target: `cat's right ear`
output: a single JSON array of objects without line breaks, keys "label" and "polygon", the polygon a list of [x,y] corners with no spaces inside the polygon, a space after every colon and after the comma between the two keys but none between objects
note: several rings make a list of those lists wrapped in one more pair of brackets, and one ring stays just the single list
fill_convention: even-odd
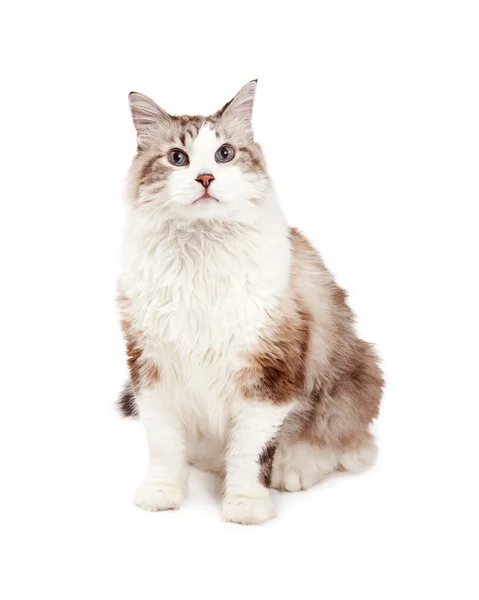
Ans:
[{"label": "cat's right ear", "polygon": [[171,121],[171,116],[154,102],[151,98],[142,94],[132,91],[129,95],[129,104],[133,120],[137,133],[138,147],[142,148],[146,147],[151,140],[154,139],[160,125]]}]

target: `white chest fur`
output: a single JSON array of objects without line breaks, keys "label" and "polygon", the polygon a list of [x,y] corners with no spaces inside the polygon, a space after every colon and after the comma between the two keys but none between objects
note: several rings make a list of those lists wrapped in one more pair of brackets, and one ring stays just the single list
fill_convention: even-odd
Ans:
[{"label": "white chest fur", "polygon": [[158,226],[132,215],[127,222],[122,270],[119,285],[130,301],[130,317],[135,328],[142,333],[146,352],[160,367],[165,385],[169,387],[177,407],[189,423],[194,417],[202,429],[220,433],[224,428],[225,412],[219,408],[231,400],[233,376],[242,365],[242,357],[257,346],[259,335],[268,318],[268,313],[277,303],[287,286],[289,274],[289,244],[285,227],[281,221],[266,223],[260,228],[218,223],[182,227],[168,223]]}]

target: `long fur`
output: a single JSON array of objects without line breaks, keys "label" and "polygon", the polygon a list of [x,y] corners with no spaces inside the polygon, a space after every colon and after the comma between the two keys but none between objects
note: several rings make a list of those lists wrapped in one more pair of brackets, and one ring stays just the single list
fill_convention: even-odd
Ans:
[{"label": "long fur", "polygon": [[[374,348],[357,337],[344,291],[338,287],[317,252],[299,231],[287,226],[269,178],[264,157],[252,134],[251,118],[256,82],[249,82],[234,99],[211,117],[173,117],[140,93],[129,96],[138,138],[138,153],[130,169],[122,267],[118,285],[118,300],[127,347],[130,380],[119,402],[125,416],[139,415],[145,426],[150,452],[148,474],[135,495],[136,504],[151,511],[178,507],[184,496],[188,460],[220,472],[225,480],[224,518],[241,523],[259,523],[275,514],[268,487],[293,491],[309,487],[334,470],[359,471],[373,463],[377,451],[368,428],[378,413],[383,382]],[[225,143],[235,148],[234,159],[224,164],[215,161],[215,151]],[[168,159],[172,147],[188,153],[187,166],[173,166]],[[197,200],[204,191],[197,175],[208,173],[215,177],[207,192],[214,198]]]}]

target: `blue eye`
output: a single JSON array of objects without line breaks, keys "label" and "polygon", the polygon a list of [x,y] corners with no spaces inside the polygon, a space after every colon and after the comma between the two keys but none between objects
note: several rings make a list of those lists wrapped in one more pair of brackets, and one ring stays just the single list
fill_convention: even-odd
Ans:
[{"label": "blue eye", "polygon": [[189,161],[188,156],[186,153],[178,149],[172,149],[168,154],[168,160],[172,165],[177,166],[183,166],[187,165]]},{"label": "blue eye", "polygon": [[235,155],[235,151],[233,147],[227,144],[225,144],[218,149],[215,154],[215,158],[216,162],[221,163],[225,163],[231,161]]}]

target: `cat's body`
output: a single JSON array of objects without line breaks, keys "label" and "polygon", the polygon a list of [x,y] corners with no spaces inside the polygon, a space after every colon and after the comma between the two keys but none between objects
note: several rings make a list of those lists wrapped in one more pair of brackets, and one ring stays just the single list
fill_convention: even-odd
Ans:
[{"label": "cat's body", "polygon": [[[188,461],[222,473],[225,481],[224,516],[230,520],[245,523],[263,522],[274,514],[269,486],[292,491],[307,488],[335,469],[359,471],[373,462],[376,451],[367,427],[378,412],[382,381],[373,350],[354,335],[351,313],[341,292],[315,251],[301,234],[287,227],[271,186],[260,148],[253,142],[250,121],[255,82],[251,83],[230,103],[211,118],[170,117],[146,98],[134,93],[131,106],[139,138],[139,152],[131,168],[122,269],[119,281],[119,303],[128,350],[131,382],[121,402],[125,413],[138,412],[145,425],[150,453],[150,467],[134,498],[138,505],[151,511],[178,507],[184,495]],[[216,154],[227,145],[235,150],[223,150],[226,160]],[[200,192],[213,197],[198,198]]]}]

